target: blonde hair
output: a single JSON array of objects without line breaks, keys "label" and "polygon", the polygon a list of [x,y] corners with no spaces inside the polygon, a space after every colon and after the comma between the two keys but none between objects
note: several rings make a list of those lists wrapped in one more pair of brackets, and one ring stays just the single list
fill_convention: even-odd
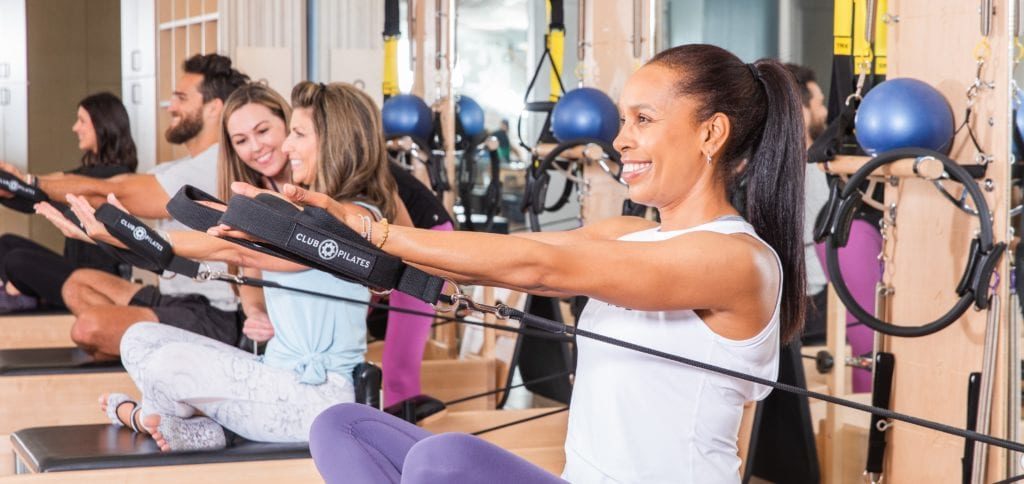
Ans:
[{"label": "blonde hair", "polygon": [[286,100],[278,93],[263,82],[252,82],[244,85],[236,89],[228,98],[223,109],[221,128],[221,143],[218,169],[219,191],[219,197],[226,201],[231,195],[230,186],[233,181],[241,181],[259,187],[263,187],[263,176],[244,163],[237,154],[230,142],[230,136],[227,126],[227,122],[236,111],[249,104],[259,104],[269,109],[274,115],[282,120],[287,131],[290,122],[291,110]]},{"label": "blonde hair", "polygon": [[292,104],[294,109],[310,107],[315,131],[318,137],[319,151],[315,176],[309,188],[315,191],[327,194],[337,201],[361,201],[377,206],[388,219],[394,219],[398,210],[394,198],[398,186],[390,173],[379,108],[371,98],[360,89],[348,83],[336,83],[326,84],[303,81],[294,87],[292,93]]}]

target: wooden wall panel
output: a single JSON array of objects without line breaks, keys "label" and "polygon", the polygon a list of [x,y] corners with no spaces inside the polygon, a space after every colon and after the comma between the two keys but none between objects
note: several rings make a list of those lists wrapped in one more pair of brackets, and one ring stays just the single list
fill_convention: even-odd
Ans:
[{"label": "wooden wall panel", "polygon": [[[226,0],[221,3],[220,20],[221,29],[219,39],[215,39],[212,48],[232,58],[239,69],[256,79],[266,79],[285,99],[289,99],[292,86],[307,77],[306,54],[306,13],[305,2],[301,0]],[[209,35],[207,49],[211,48]],[[279,53],[272,56],[263,53]]]},{"label": "wooden wall panel", "polygon": [[[919,324],[934,319],[957,299],[953,290],[965,263],[970,240],[977,229],[977,221],[952,206],[930,184],[922,180],[902,179],[898,187],[886,187],[886,203],[897,203],[896,227],[890,247],[892,258],[886,269],[885,280],[896,290],[891,300],[891,315],[895,321]],[[951,103],[958,125],[963,119],[968,85],[973,81],[976,65],[971,52],[980,38],[978,2],[958,0],[889,0],[889,12],[899,16],[899,22],[888,24],[889,78],[915,77],[939,89]],[[968,373],[981,370],[986,313],[969,310],[965,316],[944,331],[921,338],[886,338],[885,346],[896,358],[892,404],[898,411],[962,427],[966,417],[966,393]],[[993,181],[994,190],[984,193],[994,212],[996,241],[1007,240],[1009,89],[1007,15],[1010,9],[1008,0],[997,0],[990,41],[992,48],[982,76],[995,82],[996,88],[981,90],[976,105],[974,128],[984,149],[996,155],[985,176]],[[897,422],[890,431],[886,481],[896,482],[948,482],[959,479],[964,440]],[[1008,262],[1005,256],[997,271],[1003,276],[997,289],[1003,303],[1000,318],[1001,339],[990,433],[999,436],[1006,436],[1007,414],[1005,336],[1008,330]],[[990,449],[987,483],[1005,477],[1005,453],[994,448]],[[952,154],[962,164],[974,163],[974,149],[961,134]]]}]

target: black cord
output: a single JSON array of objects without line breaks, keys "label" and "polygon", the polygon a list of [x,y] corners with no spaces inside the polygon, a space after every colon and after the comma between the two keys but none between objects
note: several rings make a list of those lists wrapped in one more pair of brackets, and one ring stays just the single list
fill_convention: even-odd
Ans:
[{"label": "black cord", "polygon": [[562,407],[553,411],[547,412],[533,416],[517,420],[496,426],[473,432],[470,435],[478,436],[487,433],[535,420],[567,411],[570,407]]},{"label": "black cord", "polygon": [[1024,480],[1024,475],[1019,475],[1017,476],[1016,476],[999,481],[998,481],[993,484],[1008,484],[1021,481]]},{"label": "black cord", "polygon": [[[552,337],[563,338],[568,335],[582,337],[704,370],[799,395],[854,409],[887,419],[896,420],[970,440],[984,443],[1016,452],[1024,452],[1024,444],[1011,441],[892,411],[770,380],[646,347],[585,330],[506,307],[502,312],[510,319],[521,321],[523,325],[539,328],[531,332],[537,334],[547,334]],[[402,308],[344,297],[324,294],[297,288],[292,288],[268,281],[240,278],[231,282],[288,290],[324,297],[336,300],[412,314],[440,318],[492,329],[529,335],[530,329],[486,323]],[[507,427],[504,425],[487,431]]]},{"label": "black cord", "polygon": [[480,398],[510,390],[554,379],[572,374],[572,372],[566,371],[538,378],[518,384],[506,386],[492,390],[444,402],[444,406],[449,406],[478,398]]},{"label": "black cord", "polygon": [[1024,444],[1014,442],[924,419],[825,394],[807,390],[796,386],[777,382],[721,367],[641,346],[621,340],[569,326],[565,326],[565,332],[573,334],[616,346],[687,365],[696,368],[767,386],[776,389],[855,409],[888,419],[896,420],[971,440],[977,441],[1016,452],[1024,452]]}]

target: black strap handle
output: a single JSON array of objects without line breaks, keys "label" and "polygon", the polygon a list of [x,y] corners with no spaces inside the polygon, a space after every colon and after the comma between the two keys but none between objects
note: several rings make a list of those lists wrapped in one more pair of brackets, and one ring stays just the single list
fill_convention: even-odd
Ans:
[{"label": "black strap handle", "polygon": [[[894,366],[894,357],[893,353],[880,352],[875,355],[874,370],[874,376],[872,390],[872,405],[878,408],[890,409],[890,404]],[[886,445],[886,428],[888,424],[888,420],[878,415],[872,414],[869,431],[869,443],[865,471],[869,473],[882,474]]]},{"label": "black strap handle", "polygon": [[247,233],[266,242],[258,244],[233,240],[244,245],[333,274],[337,276],[375,289],[398,290],[429,303],[437,303],[445,281],[406,264],[400,259],[380,250],[326,211],[315,207],[306,207],[303,211],[272,195],[262,194],[254,198],[235,195],[229,202],[220,222]]},{"label": "black strap handle", "polygon": [[104,224],[110,234],[116,238],[129,249],[126,253],[122,251],[122,256],[127,256],[122,260],[155,272],[169,271],[189,277],[198,277],[200,270],[200,262],[176,256],[170,244],[153,229],[134,216],[108,203],[104,203],[96,211],[95,215],[97,220]]},{"label": "black strap handle", "polygon": [[34,213],[34,205],[41,202],[46,202],[50,200],[47,194],[37,187],[23,182],[22,180],[7,172],[0,171],[0,189],[10,192],[14,198],[4,198],[0,199],[0,204],[19,212],[31,214]]}]

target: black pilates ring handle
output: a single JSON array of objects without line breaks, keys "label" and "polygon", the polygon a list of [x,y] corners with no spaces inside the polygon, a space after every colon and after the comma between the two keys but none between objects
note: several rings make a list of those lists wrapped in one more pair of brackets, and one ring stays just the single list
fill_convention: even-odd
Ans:
[{"label": "black pilates ring handle", "polygon": [[[993,228],[990,209],[980,189],[968,170],[943,154],[931,150],[916,148],[901,148],[880,153],[859,169],[849,178],[841,191],[832,192],[840,198],[834,203],[828,203],[832,210],[828,217],[829,230],[826,239],[826,264],[837,295],[851,313],[870,328],[883,334],[900,337],[921,337],[940,331],[958,319],[972,305],[981,310],[987,309],[990,303],[989,286],[997,264],[1006,248],[1006,243],[994,243]],[[859,305],[850,292],[841,273],[838,257],[838,250],[846,246],[853,217],[862,197],[858,187],[871,173],[882,166],[904,159],[919,159],[929,157],[941,162],[950,178],[964,186],[976,207],[980,225],[979,235],[972,241],[972,248],[963,274],[957,288],[958,300],[950,310],[936,320],[920,326],[900,326],[878,319]]]},{"label": "black pilates ring handle", "polygon": [[[540,231],[539,215],[546,211],[558,211],[567,203],[572,192],[572,188],[575,184],[571,179],[567,179],[558,200],[551,206],[545,206],[546,196],[550,179],[549,170],[555,169],[555,164],[564,152],[576,147],[594,144],[600,147],[613,163],[621,165],[621,155],[611,144],[603,140],[595,138],[581,138],[560,143],[534,166],[527,170],[527,184],[521,209],[527,214],[530,221],[530,230],[536,232]],[[621,172],[613,176],[617,179],[621,176]]]}]

